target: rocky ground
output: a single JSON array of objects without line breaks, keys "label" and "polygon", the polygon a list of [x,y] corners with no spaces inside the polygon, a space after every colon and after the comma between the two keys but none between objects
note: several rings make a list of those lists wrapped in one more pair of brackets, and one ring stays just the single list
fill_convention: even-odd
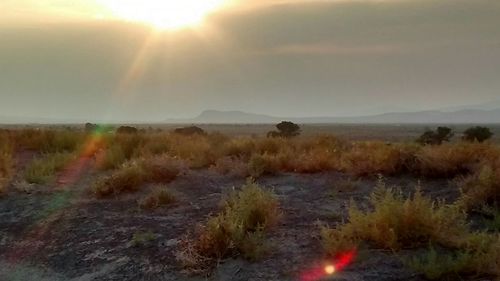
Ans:
[{"label": "rocky ground", "polygon": [[[278,195],[283,214],[282,222],[268,235],[272,250],[264,259],[252,263],[236,258],[222,261],[210,277],[189,276],[182,272],[176,259],[179,239],[219,210],[219,203],[224,196],[243,184],[244,180],[221,175],[209,170],[192,170],[181,176],[169,185],[179,199],[175,204],[150,211],[140,210],[136,201],[148,191],[146,186],[141,192],[108,199],[95,199],[88,193],[88,187],[97,174],[84,163],[78,163],[81,175],[73,182],[64,178],[51,186],[40,187],[26,186],[12,188],[8,195],[0,199],[0,280],[69,280],[74,281],[107,280],[274,280],[300,280],[311,269],[322,265],[326,260],[319,240],[318,221],[334,225],[345,220],[347,204],[352,197],[363,207],[367,207],[367,197],[373,189],[376,179],[361,179],[354,188],[344,189],[342,183],[349,177],[338,173],[304,174],[283,174],[261,178],[258,183],[271,189]],[[361,252],[354,263],[341,272],[325,280],[422,280],[419,276],[407,269],[403,263],[404,257],[413,253],[404,251],[397,254],[381,250],[369,249]],[[458,195],[457,188],[445,180],[422,181],[423,192],[434,197],[452,199]],[[387,178],[387,184],[401,186],[404,192],[413,191],[418,179],[412,177]],[[146,233],[151,237],[142,243],[136,243],[134,237]]]}]

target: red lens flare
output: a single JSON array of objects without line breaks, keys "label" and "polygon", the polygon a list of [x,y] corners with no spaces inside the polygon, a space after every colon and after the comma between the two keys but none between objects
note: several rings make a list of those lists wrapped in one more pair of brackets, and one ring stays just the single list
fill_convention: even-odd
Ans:
[{"label": "red lens flare", "polygon": [[303,281],[316,281],[327,276],[332,275],[343,270],[344,269],[353,262],[356,256],[356,250],[353,250],[342,253],[339,253],[334,259],[331,263],[328,263],[323,266],[314,268],[302,274],[300,280]]}]

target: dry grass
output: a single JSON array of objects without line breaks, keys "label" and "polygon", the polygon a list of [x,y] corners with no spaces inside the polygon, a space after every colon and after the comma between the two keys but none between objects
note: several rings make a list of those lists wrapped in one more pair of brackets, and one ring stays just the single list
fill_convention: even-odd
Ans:
[{"label": "dry grass", "polygon": [[447,205],[441,202],[434,202],[430,199],[423,196],[418,190],[412,197],[405,199],[399,191],[385,187],[385,184],[381,181],[371,197],[372,211],[362,211],[352,202],[349,212],[349,222],[334,229],[322,226],[320,231],[325,250],[331,255],[335,255],[340,252],[357,248],[363,240],[374,246],[395,251],[404,248],[413,248],[425,246],[431,244],[438,245],[444,249],[443,254],[439,254],[432,249],[424,255],[408,261],[409,266],[425,275],[429,278],[443,280],[451,275],[475,273],[481,275],[491,275],[500,276],[500,236],[493,234],[471,232],[466,222],[466,216],[457,205]]},{"label": "dry grass", "polygon": [[238,192],[233,194],[225,201],[223,210],[216,216],[211,217],[204,226],[201,227],[196,237],[192,239],[185,240],[179,253],[178,258],[183,265],[191,271],[196,272],[202,272],[208,269],[218,261],[225,257],[235,255],[241,255],[247,259],[253,260],[260,258],[266,251],[265,233],[268,229],[276,224],[280,217],[278,202],[273,193],[259,186],[253,182],[249,182]]},{"label": "dry grass", "polygon": [[126,192],[134,192],[140,189],[141,185],[146,182],[147,174],[143,167],[136,161],[125,163],[122,167],[115,171],[109,176],[100,178],[91,186],[91,190],[94,195],[98,197],[105,197],[113,195],[117,195]]},{"label": "dry grass", "polygon": [[460,188],[461,186],[462,195],[458,203],[467,210],[478,209],[487,205],[498,205],[500,202],[500,169],[494,168],[488,165],[484,165],[477,172],[464,178],[459,183]]},{"label": "dry grass", "polygon": [[76,159],[76,155],[74,153],[66,152],[59,152],[55,153],[45,154],[33,160],[26,168],[24,172],[24,178],[28,183],[41,184],[45,184],[51,182],[54,178],[57,172],[61,171],[71,161]]},{"label": "dry grass", "polygon": [[129,161],[124,164],[118,169],[113,171],[111,175],[99,178],[91,187],[91,191],[98,197],[104,197],[112,195],[117,195],[126,192],[134,192],[140,189],[142,185],[148,182],[155,183],[168,183],[175,179],[183,170],[183,163],[168,156],[160,156],[162,155],[144,159],[138,159]]},{"label": "dry grass", "polygon": [[163,186],[156,186],[147,196],[138,201],[138,204],[141,209],[155,209],[159,207],[171,204],[177,201],[176,196],[167,188]]},{"label": "dry grass", "polygon": [[13,149],[11,144],[7,137],[3,135],[0,135],[0,196],[7,191],[7,186],[13,174],[13,168],[14,164],[13,157]]}]

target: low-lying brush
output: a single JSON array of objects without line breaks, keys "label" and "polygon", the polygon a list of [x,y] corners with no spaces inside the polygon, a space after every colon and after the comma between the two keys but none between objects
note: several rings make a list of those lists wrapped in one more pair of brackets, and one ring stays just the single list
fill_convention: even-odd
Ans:
[{"label": "low-lying brush", "polygon": [[155,183],[167,183],[175,179],[184,169],[181,161],[165,156],[155,156],[155,157],[144,159],[139,159],[127,162],[118,169],[114,171],[111,175],[98,179],[91,187],[92,192],[98,197],[104,197],[112,195],[117,195],[126,192],[134,192],[140,189],[142,185],[148,182]]},{"label": "low-lying brush", "polygon": [[467,210],[476,209],[487,205],[491,205],[500,203],[500,170],[497,170],[488,165],[485,165],[475,173],[463,179],[459,184],[463,193],[458,203]]},{"label": "low-lying brush", "polygon": [[181,250],[178,254],[178,258],[183,265],[189,270],[196,272],[205,272],[218,261],[226,257],[237,255],[241,255],[247,259],[252,260],[258,259],[266,252],[265,233],[268,229],[276,224],[280,217],[278,202],[273,193],[261,187],[253,182],[249,182],[238,192],[233,194],[225,201],[223,210],[216,216],[211,217],[204,227],[203,225],[194,239],[186,239],[183,243]]},{"label": "low-lying brush", "polygon": [[91,189],[94,194],[98,197],[104,197],[112,195],[117,195],[126,192],[133,192],[137,191],[140,187],[146,180],[147,174],[143,167],[136,161],[124,164],[122,167],[115,171],[109,176],[100,178],[92,185]]},{"label": "low-lying brush", "polygon": [[6,192],[7,186],[9,181],[12,176],[13,172],[13,150],[9,140],[5,136],[0,136],[0,196]]},{"label": "low-lying brush", "polygon": [[76,154],[67,152],[62,153],[58,152],[59,153],[52,153],[43,155],[33,160],[27,167],[24,173],[24,179],[29,183],[40,184],[44,184],[48,183],[53,180],[56,173],[62,170],[71,161],[76,159]]},{"label": "low-lying brush", "polygon": [[361,242],[365,241],[377,247],[394,250],[419,247],[432,244],[451,250],[454,255],[439,259],[441,263],[438,268],[435,260],[439,258],[432,251],[422,258],[410,260],[409,264],[415,269],[422,272],[430,278],[439,278],[454,272],[462,274],[473,273],[499,275],[500,255],[499,236],[471,232],[466,222],[466,216],[457,205],[447,205],[441,202],[434,202],[430,199],[423,196],[418,189],[412,197],[406,199],[402,196],[401,192],[386,188],[382,180],[370,198],[374,209],[370,211],[362,211],[352,202],[349,211],[349,222],[334,229],[325,226],[321,227],[321,235],[325,250],[331,255],[358,247]]},{"label": "low-lying brush", "polygon": [[145,197],[139,200],[138,204],[141,209],[155,209],[159,207],[171,204],[177,201],[176,197],[170,190],[166,188],[161,186],[153,187],[153,190]]}]

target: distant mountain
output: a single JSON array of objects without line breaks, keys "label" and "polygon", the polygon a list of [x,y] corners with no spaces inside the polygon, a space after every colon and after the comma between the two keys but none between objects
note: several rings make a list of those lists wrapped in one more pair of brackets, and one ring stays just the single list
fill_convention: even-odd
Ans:
[{"label": "distant mountain", "polygon": [[251,124],[255,123],[272,124],[285,120],[306,124],[325,123],[377,124],[390,123],[441,123],[445,124],[472,123],[500,123],[500,109],[488,110],[466,109],[451,112],[441,111],[396,112],[375,115],[352,117],[279,117],[235,111],[221,111],[211,110],[205,111],[198,116],[192,119],[172,119],[166,120],[166,123],[201,124]]},{"label": "distant mountain", "polygon": [[475,104],[469,105],[457,106],[441,108],[439,109],[440,111],[449,112],[464,110],[491,110],[500,109],[500,100],[491,100],[491,101]]}]

